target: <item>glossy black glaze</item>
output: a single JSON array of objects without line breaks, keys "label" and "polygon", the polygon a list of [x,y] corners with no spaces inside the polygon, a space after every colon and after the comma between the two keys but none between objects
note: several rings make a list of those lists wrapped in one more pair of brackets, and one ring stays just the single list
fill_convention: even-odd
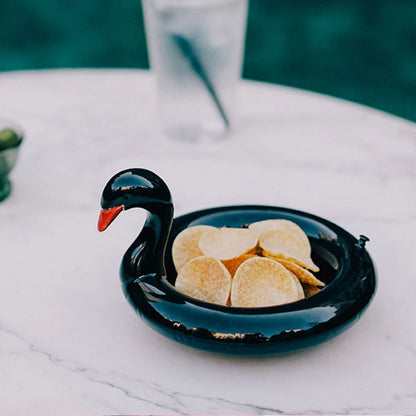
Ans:
[{"label": "glossy black glaze", "polygon": [[[284,208],[264,206],[242,206],[220,207],[194,212],[177,218],[172,222],[173,208],[168,189],[161,179],[151,172],[140,169],[130,169],[114,176],[103,191],[102,209],[109,208],[123,204],[125,208],[142,207],[149,211],[148,218],[142,231],[124,256],[121,267],[121,278],[125,295],[138,314],[152,327],[164,335],[195,348],[223,353],[241,355],[270,355],[288,352],[309,347],[332,338],[356,322],[375,294],[376,276],[372,261],[365,249],[366,237],[362,235],[359,240],[329,221],[307,213]],[[209,304],[189,297],[178,292],[174,287],[176,275],[171,256],[171,246],[176,235],[186,227],[200,224],[239,227],[253,222],[273,218],[283,218],[293,221],[303,228],[310,240],[312,248],[312,260],[322,269],[316,276],[328,285],[317,294],[297,302],[280,306],[259,308],[238,308]]]}]

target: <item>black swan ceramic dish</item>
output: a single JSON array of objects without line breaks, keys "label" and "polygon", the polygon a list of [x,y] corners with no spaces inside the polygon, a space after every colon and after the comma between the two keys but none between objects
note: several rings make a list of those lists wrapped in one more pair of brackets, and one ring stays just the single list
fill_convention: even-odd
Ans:
[{"label": "black swan ceramic dish", "polygon": [[[370,302],[375,292],[376,274],[371,258],[365,248],[367,237],[361,236],[358,240],[342,228],[326,220],[307,213],[273,206],[240,206],[218,207],[190,213],[173,219],[173,206],[169,189],[162,179],[152,172],[144,169],[129,169],[116,174],[108,183],[103,191],[98,229],[104,231],[121,211],[141,207],[149,212],[143,229],[123,257],[120,272],[122,284],[126,298],[140,316],[153,328],[165,336],[192,347],[215,352],[239,355],[274,355],[306,348],[326,341],[339,334],[356,322]],[[191,298],[175,289],[176,272],[172,260],[171,250],[174,239],[185,228],[196,225],[226,226],[237,227],[268,219],[286,219],[297,223],[308,235],[312,249],[312,259],[320,268],[317,277],[326,283],[326,287],[315,295],[292,303],[272,307],[246,308],[215,305]]]}]

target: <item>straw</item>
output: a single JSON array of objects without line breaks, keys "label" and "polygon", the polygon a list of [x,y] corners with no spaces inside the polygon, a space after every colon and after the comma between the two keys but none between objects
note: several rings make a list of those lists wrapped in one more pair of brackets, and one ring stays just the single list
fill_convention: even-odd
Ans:
[{"label": "straw", "polygon": [[190,62],[192,68],[201,80],[205,86],[213,100],[225,124],[226,128],[229,128],[230,125],[229,120],[219,99],[216,92],[214,87],[207,74],[201,62],[198,58],[190,41],[184,37],[177,34],[173,34],[172,36],[184,56],[188,58]]}]

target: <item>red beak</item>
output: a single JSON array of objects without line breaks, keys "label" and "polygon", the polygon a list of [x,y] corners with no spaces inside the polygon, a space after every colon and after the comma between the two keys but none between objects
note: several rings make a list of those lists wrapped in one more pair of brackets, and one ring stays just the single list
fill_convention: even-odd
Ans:
[{"label": "red beak", "polygon": [[98,226],[97,227],[100,232],[104,231],[124,208],[123,204],[122,206],[117,206],[112,208],[106,209],[101,210],[98,222]]}]

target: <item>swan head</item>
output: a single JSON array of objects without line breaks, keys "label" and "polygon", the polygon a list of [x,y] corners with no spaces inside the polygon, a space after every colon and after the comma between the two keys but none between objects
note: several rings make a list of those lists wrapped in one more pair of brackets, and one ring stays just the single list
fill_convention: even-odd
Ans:
[{"label": "swan head", "polygon": [[108,227],[121,211],[139,207],[157,214],[160,209],[164,206],[172,207],[172,202],[170,192],[164,181],[157,175],[149,170],[138,168],[133,168],[124,170],[118,173],[111,178],[106,185],[103,191],[101,201],[101,211],[98,223],[98,230],[103,231]]}]

